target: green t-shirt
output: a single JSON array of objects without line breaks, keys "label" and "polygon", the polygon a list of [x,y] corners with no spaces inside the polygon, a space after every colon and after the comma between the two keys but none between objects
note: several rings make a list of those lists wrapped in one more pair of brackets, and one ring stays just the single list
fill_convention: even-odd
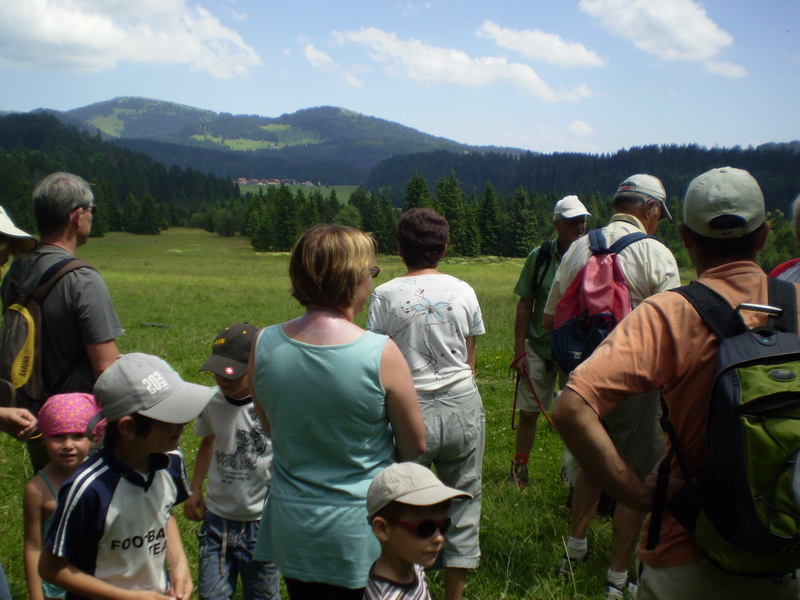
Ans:
[{"label": "green t-shirt", "polygon": [[[548,360],[552,360],[550,340],[551,332],[543,327],[543,315],[549,292],[553,282],[558,265],[560,261],[557,255],[557,240],[553,240],[550,245],[551,259],[547,265],[542,267],[543,273],[535,274],[534,269],[541,246],[538,246],[530,252],[525,262],[514,291],[519,296],[528,300],[533,300],[534,304],[527,338],[538,355]],[[542,284],[538,289],[534,290],[535,282],[541,280]]]}]

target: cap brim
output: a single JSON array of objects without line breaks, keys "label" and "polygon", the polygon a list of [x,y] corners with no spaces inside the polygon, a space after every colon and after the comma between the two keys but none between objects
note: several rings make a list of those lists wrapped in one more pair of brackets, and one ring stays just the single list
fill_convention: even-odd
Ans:
[{"label": "cap brim", "polygon": [[472,498],[471,494],[441,485],[422,489],[409,493],[394,499],[398,502],[415,506],[428,506],[437,504],[451,499],[462,498]]},{"label": "cap brim", "polygon": [[247,364],[238,362],[227,358],[216,355],[211,355],[201,366],[197,371],[209,371],[224,378],[233,380],[241,377],[247,373]]},{"label": "cap brim", "polygon": [[561,218],[567,220],[583,216],[592,216],[589,212],[583,210],[577,209],[570,209],[559,215],[557,215],[557,218]]},{"label": "cap brim", "polygon": [[168,396],[150,408],[137,411],[142,415],[163,422],[175,424],[187,423],[199,415],[216,392],[213,388],[183,381],[180,387]]}]

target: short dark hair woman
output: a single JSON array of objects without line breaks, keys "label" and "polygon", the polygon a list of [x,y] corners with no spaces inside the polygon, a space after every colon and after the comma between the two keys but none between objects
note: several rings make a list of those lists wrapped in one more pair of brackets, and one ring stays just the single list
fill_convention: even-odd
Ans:
[{"label": "short dark hair woman", "polygon": [[473,378],[476,336],[485,333],[481,311],[475,292],[470,285],[436,269],[447,251],[449,228],[446,219],[429,208],[414,208],[400,216],[396,235],[399,253],[406,265],[408,272],[374,289],[370,306],[368,329],[389,335],[398,345],[410,366],[427,432],[427,451],[416,460],[426,466],[435,465],[437,474],[446,485],[473,495],[471,500],[455,500],[451,514],[453,525],[446,539],[442,557],[445,570],[446,597],[460,598],[468,569],[477,568],[480,555],[478,535],[481,504],[481,471],[483,458],[485,422],[482,402]]},{"label": "short dark hair woman", "polygon": [[388,337],[366,331],[353,323],[353,317],[362,310],[372,290],[372,279],[380,272],[376,265],[377,245],[371,236],[349,227],[321,225],[304,232],[292,250],[289,269],[293,295],[307,310],[299,318],[261,330],[254,343],[249,366],[254,403],[273,442],[273,478],[260,529],[254,558],[274,562],[285,579],[291,600],[302,599],[350,598],[361,600],[369,569],[380,552],[367,520],[366,492],[374,475],[397,460],[411,460],[425,450],[425,432],[408,366],[397,346]]}]

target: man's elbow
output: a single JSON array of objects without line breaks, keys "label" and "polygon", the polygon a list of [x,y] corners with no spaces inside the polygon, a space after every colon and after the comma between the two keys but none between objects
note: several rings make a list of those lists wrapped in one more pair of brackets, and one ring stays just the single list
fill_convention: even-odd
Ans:
[{"label": "man's elbow", "polygon": [[554,315],[550,315],[545,313],[543,316],[543,322],[542,324],[545,329],[550,330],[554,330]]}]

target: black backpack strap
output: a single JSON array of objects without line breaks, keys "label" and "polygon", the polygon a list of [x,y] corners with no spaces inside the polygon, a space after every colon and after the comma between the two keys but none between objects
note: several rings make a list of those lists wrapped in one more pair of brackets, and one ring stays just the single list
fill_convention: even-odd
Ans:
[{"label": "black backpack strap", "polygon": [[694,281],[687,285],[670,290],[684,296],[693,306],[706,324],[721,340],[745,332],[747,328],[741,318],[722,296],[707,286],[697,281]]},{"label": "black backpack strap", "polygon": [[76,258],[71,257],[62,260],[50,266],[40,277],[34,290],[31,294],[32,298],[41,303],[56,283],[68,273],[80,268],[93,268],[92,266]]},{"label": "black backpack strap", "polygon": [[796,288],[794,283],[773,278],[768,278],[768,284],[769,304],[782,309],[781,316],[770,320],[770,324],[777,330],[785,332],[797,333],[798,329]]},{"label": "black backpack strap", "polygon": [[639,231],[628,234],[617,240],[609,249],[609,253],[619,254],[624,248],[643,239],[657,239],[642,232]]},{"label": "black backpack strap", "polygon": [[536,292],[541,286],[552,258],[552,240],[547,240],[540,245],[534,266],[533,278],[534,284],[533,291]]}]

